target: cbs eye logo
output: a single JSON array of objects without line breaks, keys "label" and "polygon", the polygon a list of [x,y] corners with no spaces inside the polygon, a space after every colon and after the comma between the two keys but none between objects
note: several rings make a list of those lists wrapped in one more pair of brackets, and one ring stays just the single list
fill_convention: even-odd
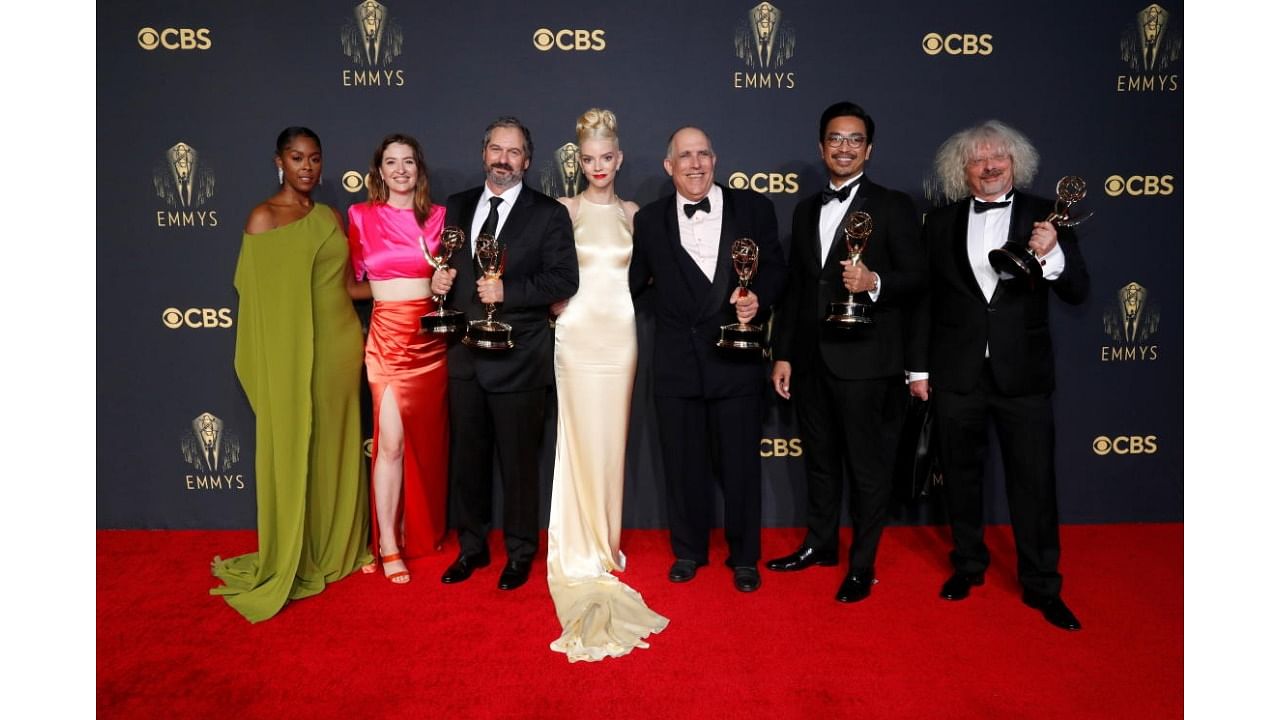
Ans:
[{"label": "cbs eye logo", "polygon": [[934,56],[944,52],[950,55],[989,55],[993,53],[992,35],[988,34],[954,33],[943,35],[939,33],[928,33],[922,40],[921,45],[924,52],[928,55]]},{"label": "cbs eye logo", "polygon": [[547,52],[554,48],[564,51],[601,51],[606,48],[605,31],[601,29],[590,30],[578,29],[563,29],[555,31],[545,28],[536,29],[532,38],[533,45],[538,51]]},{"label": "cbs eye logo", "polygon": [[342,175],[341,182],[342,187],[349,193],[356,193],[365,189],[369,183],[369,175],[361,173],[357,171],[348,171]]},{"label": "cbs eye logo", "polygon": [[766,173],[762,172],[751,174],[736,172],[730,175],[728,182],[729,187],[735,189],[748,189],[767,194],[796,194],[799,190],[797,173]]},{"label": "cbs eye logo", "polygon": [[144,27],[137,32],[137,43],[145,50],[151,51],[160,48],[171,50],[206,50],[211,48],[212,43],[210,35],[211,31],[207,28],[165,28],[158,30],[148,27]]},{"label": "cbs eye logo", "polygon": [[1165,196],[1172,195],[1175,189],[1174,182],[1174,176],[1170,175],[1157,176],[1153,175],[1137,175],[1126,177],[1118,175],[1112,175],[1105,180],[1104,189],[1108,196],[1114,197],[1126,194],[1130,196]]},{"label": "cbs eye logo", "polygon": [[162,314],[162,322],[168,329],[191,328],[230,328],[234,324],[230,308],[191,308],[184,310],[176,308],[166,308]]},{"label": "cbs eye logo", "polygon": [[1110,454],[1123,455],[1155,454],[1158,450],[1157,441],[1157,436],[1153,435],[1140,436],[1132,435],[1112,438],[1104,436],[1099,436],[1094,439],[1092,445],[1093,451],[1100,456],[1105,456]]}]

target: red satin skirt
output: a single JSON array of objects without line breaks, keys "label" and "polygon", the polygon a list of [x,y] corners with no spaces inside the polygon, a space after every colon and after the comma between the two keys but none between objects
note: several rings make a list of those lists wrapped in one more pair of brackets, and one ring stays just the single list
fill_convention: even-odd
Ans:
[{"label": "red satin skirt", "polygon": [[[398,405],[404,432],[402,499],[398,506],[398,524],[403,533],[398,543],[402,556],[412,558],[440,551],[446,534],[446,513],[449,435],[446,350],[446,342],[438,336],[420,333],[420,316],[436,308],[431,298],[403,301],[375,301],[366,345],[365,360],[373,404],[373,462],[376,470],[378,459],[379,418],[384,397],[392,393]],[[379,528],[376,503],[371,484],[372,546],[376,557],[379,546]]]}]

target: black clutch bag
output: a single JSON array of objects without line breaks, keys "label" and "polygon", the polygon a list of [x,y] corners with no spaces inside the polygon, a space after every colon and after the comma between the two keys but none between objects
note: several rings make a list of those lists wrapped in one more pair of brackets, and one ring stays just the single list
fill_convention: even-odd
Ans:
[{"label": "black clutch bag", "polygon": [[920,400],[912,395],[909,400],[897,450],[894,474],[894,493],[902,502],[911,503],[928,496],[942,485],[942,476],[938,467],[933,437],[934,433],[934,415],[932,402]]}]

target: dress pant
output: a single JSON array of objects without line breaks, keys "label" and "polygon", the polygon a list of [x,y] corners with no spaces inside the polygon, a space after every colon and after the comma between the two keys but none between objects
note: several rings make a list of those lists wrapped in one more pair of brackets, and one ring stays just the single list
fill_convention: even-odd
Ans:
[{"label": "dress pant", "polygon": [[502,480],[503,528],[508,561],[530,561],[538,550],[539,452],[544,429],[544,413],[547,392],[544,388],[510,393],[487,392],[474,380],[451,378],[449,382],[450,421],[450,485],[454,522],[457,527],[461,552],[468,555],[486,552],[493,502],[493,460],[495,448]]},{"label": "dress pant", "polygon": [[946,500],[950,517],[954,546],[951,559],[956,572],[968,574],[984,573],[991,560],[983,538],[983,487],[984,463],[988,453],[987,417],[993,419],[1004,465],[1009,508],[1017,554],[1018,577],[1025,591],[1038,597],[1057,597],[1063,580],[1057,570],[1060,553],[1054,460],[1055,431],[1050,393],[1011,396],[1000,392],[987,362],[977,387],[969,394],[935,390],[934,397]]},{"label": "dress pant", "polygon": [[717,399],[656,397],[665,475],[667,510],[673,552],[676,558],[707,564],[709,538],[714,519],[714,496],[713,476],[720,477],[724,498],[724,528],[729,551],[728,564],[732,566],[754,566],[760,559],[760,529],[762,516],[760,442],[762,423],[760,394]]},{"label": "dress pant", "polygon": [[845,467],[850,475],[850,513],[853,523],[853,539],[849,559],[849,570],[864,572],[873,571],[880,537],[886,524],[892,489],[891,449],[900,428],[906,391],[901,376],[850,381],[837,378],[819,358],[810,370],[793,379],[796,414],[803,447],[807,481],[806,546],[824,551],[834,551],[838,546]]}]

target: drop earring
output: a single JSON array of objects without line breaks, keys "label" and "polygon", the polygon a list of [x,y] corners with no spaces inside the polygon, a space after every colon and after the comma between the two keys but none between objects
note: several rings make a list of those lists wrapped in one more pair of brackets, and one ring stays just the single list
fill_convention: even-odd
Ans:
[{"label": "drop earring", "polygon": [[283,185],[283,170],[282,168],[278,168],[278,178],[279,184]]}]

